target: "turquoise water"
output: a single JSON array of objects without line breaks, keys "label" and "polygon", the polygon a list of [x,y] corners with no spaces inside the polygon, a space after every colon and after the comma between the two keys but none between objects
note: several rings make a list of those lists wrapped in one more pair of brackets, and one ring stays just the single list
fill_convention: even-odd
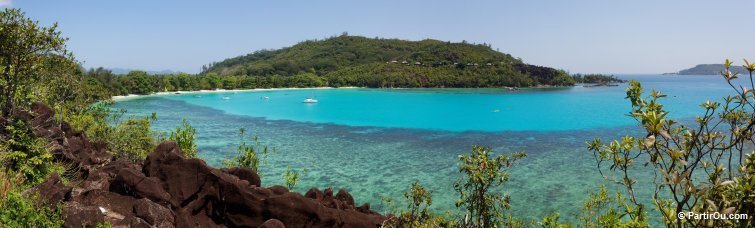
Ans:
[{"label": "turquoise water", "polygon": [[[117,102],[114,108],[127,108],[131,115],[144,116],[156,111],[158,119],[154,126],[156,130],[167,131],[179,125],[181,118],[186,118],[198,131],[199,156],[216,166],[234,154],[238,142],[237,133],[240,126],[260,137],[261,142],[277,149],[278,153],[270,155],[262,169],[264,185],[283,184],[282,175],[288,164],[297,169],[307,169],[300,184],[295,190],[303,192],[312,187],[347,188],[359,203],[368,202],[379,209],[381,197],[400,198],[412,181],[418,180],[433,192],[433,209],[437,211],[454,210],[455,193],[452,186],[459,176],[456,164],[458,155],[467,152],[475,144],[489,145],[499,152],[526,151],[529,156],[512,168],[510,181],[500,191],[511,194],[513,215],[536,220],[557,209],[565,221],[574,221],[586,195],[605,182],[610,189],[621,190],[606,182],[595,169],[596,165],[591,153],[587,152],[585,141],[595,138],[613,139],[628,134],[639,134],[633,120],[626,116],[631,107],[625,98],[626,83],[616,87],[587,88],[583,87],[532,89],[513,91],[493,89],[337,89],[262,91],[194,95],[190,94],[155,96]],[[627,76],[621,77],[641,80],[645,89],[654,88],[670,95],[664,102],[672,112],[671,116],[688,121],[701,111],[699,104],[711,98],[719,100],[731,90],[719,76]],[[317,97],[319,104],[305,104],[300,101],[309,96]],[[649,198],[650,191],[639,191],[638,197]],[[649,177],[649,173],[638,172],[639,177]]]}]

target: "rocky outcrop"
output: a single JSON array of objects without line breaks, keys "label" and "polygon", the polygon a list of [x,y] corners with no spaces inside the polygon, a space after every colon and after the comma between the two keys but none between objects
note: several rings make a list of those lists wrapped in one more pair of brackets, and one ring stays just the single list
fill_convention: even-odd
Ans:
[{"label": "rocky outcrop", "polygon": [[212,168],[201,159],[187,159],[182,156],[179,147],[173,142],[162,142],[141,165],[123,160],[113,160],[106,150],[104,144],[92,142],[81,132],[74,131],[65,122],[59,127],[54,123],[52,111],[43,105],[35,104],[33,113],[25,118],[31,121],[37,135],[46,138],[54,149],[55,158],[81,168],[76,170],[78,179],[64,185],[56,172],[34,189],[51,205],[62,203],[65,227],[93,226],[100,223],[108,222],[114,226],[137,227],[379,227],[386,217],[370,210],[368,203],[356,208],[354,198],[344,190],[339,190],[334,196],[332,188],[324,190],[310,189],[306,196],[293,192],[282,186],[262,187],[259,176],[252,170],[244,168],[220,169]]}]

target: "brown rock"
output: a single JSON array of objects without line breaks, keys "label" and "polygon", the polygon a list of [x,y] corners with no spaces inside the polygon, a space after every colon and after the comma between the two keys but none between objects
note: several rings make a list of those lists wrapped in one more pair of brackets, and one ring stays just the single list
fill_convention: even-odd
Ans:
[{"label": "brown rock", "polygon": [[232,168],[228,169],[222,169],[222,171],[235,176],[242,180],[246,180],[247,181],[252,185],[259,187],[261,186],[261,181],[259,176],[252,170],[248,168]]},{"label": "brown rock", "polygon": [[124,168],[119,171],[114,181],[110,185],[110,190],[121,194],[134,196],[138,198],[147,198],[156,202],[166,202],[170,199],[170,195],[162,188],[161,184],[157,178],[143,176],[145,175],[136,170]]},{"label": "brown rock", "polygon": [[175,219],[171,210],[158,204],[146,199],[140,199],[135,203],[133,211],[136,216],[142,219],[152,226],[157,227],[169,227],[175,225]]},{"label": "brown rock", "polygon": [[285,225],[280,221],[276,219],[269,219],[259,226],[257,227],[260,228],[285,228]]},{"label": "brown rock", "polygon": [[45,181],[40,184],[37,188],[44,201],[50,205],[56,205],[60,202],[69,199],[71,195],[72,187],[66,187],[62,182],[57,172],[53,172]]}]

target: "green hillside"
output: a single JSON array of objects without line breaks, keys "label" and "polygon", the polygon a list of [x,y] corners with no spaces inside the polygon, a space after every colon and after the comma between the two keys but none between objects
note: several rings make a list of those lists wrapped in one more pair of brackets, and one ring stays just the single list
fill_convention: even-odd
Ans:
[{"label": "green hillside", "polygon": [[[695,67],[679,71],[678,74],[681,75],[719,75],[721,71],[725,68],[723,64],[699,64],[695,66]],[[733,73],[743,74],[747,74],[748,72],[744,67],[740,66],[731,66],[730,69]]]},{"label": "green hillside", "polygon": [[525,64],[519,59],[492,49],[486,44],[453,43],[435,40],[409,41],[394,39],[373,39],[364,37],[343,35],[322,40],[304,41],[293,46],[275,50],[262,50],[249,54],[228,59],[203,67],[203,74],[217,74],[221,76],[277,76],[316,75],[325,79],[329,86],[403,87],[494,87],[511,86],[520,87],[544,85],[572,85],[574,82],[564,71]]}]

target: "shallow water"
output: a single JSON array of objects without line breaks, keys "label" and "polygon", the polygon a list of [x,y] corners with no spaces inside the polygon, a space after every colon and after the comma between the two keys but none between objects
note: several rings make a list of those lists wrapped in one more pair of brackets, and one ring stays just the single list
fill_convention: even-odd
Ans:
[{"label": "shallow water", "polygon": [[[368,202],[379,209],[381,197],[389,196],[397,200],[415,179],[433,191],[433,209],[437,211],[454,210],[456,196],[452,186],[458,177],[457,155],[468,152],[474,144],[490,145],[498,152],[527,151],[528,157],[512,167],[510,181],[500,190],[512,195],[512,214],[529,219],[539,219],[553,211],[560,211],[562,220],[573,222],[588,192],[596,190],[598,185],[605,184],[611,189],[622,190],[603,180],[597,171],[595,159],[586,149],[585,141],[595,138],[614,139],[627,134],[640,134],[633,120],[625,115],[630,111],[630,103],[625,98],[626,83],[618,87],[527,89],[515,91],[492,89],[345,89],[262,91],[215,94],[203,94],[198,98],[191,94],[148,97],[118,102],[113,108],[127,108],[131,115],[144,116],[156,111],[158,119],[154,126],[156,130],[167,131],[179,125],[181,118],[186,118],[197,130],[199,155],[211,165],[220,166],[223,160],[233,155],[239,141],[237,135],[240,126],[259,137],[262,143],[276,148],[278,152],[270,155],[261,169],[264,186],[283,184],[282,175],[288,164],[298,170],[307,169],[296,191],[303,192],[312,187],[346,188],[359,203]],[[731,90],[720,77],[680,76],[629,76],[621,77],[639,79],[645,88],[655,88],[669,95],[665,102],[675,118],[690,119],[700,112],[699,104],[710,98],[720,98]],[[302,104],[302,100],[310,95],[321,101],[316,104]],[[638,197],[649,198],[650,191],[639,191]],[[649,177],[650,173],[637,173],[641,177]]]}]

